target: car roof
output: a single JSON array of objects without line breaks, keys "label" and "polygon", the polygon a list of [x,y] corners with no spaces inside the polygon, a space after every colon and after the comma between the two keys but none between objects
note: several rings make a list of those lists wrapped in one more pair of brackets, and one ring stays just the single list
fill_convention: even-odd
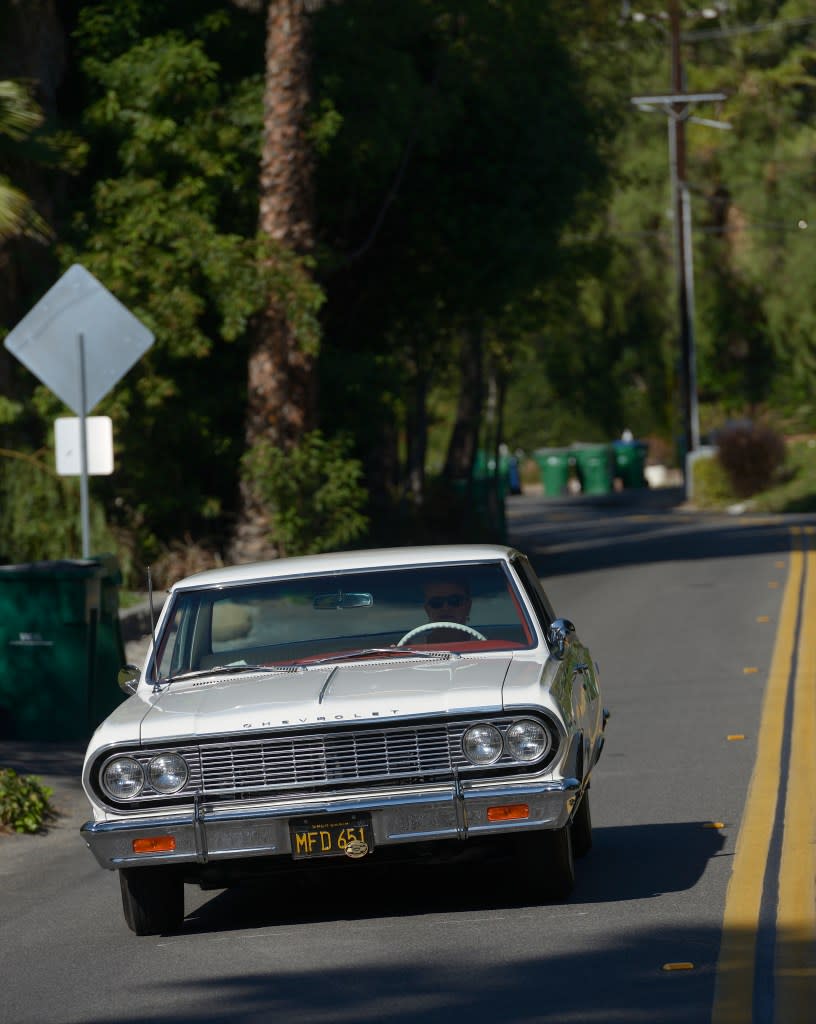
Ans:
[{"label": "car roof", "polygon": [[379,548],[317,554],[240,564],[202,571],[178,581],[169,589],[173,592],[184,589],[217,586],[302,575],[385,568],[424,566],[501,560],[506,561],[519,553],[514,548],[497,544],[452,544]]}]

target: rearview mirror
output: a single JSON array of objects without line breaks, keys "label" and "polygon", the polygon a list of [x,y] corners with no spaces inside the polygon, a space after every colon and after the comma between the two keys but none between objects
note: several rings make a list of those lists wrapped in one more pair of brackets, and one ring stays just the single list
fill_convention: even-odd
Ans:
[{"label": "rearview mirror", "polygon": [[369,607],[373,605],[373,595],[369,593],[343,593],[338,591],[330,594],[318,594],[313,600],[313,607],[317,610],[343,610],[352,608]]}]

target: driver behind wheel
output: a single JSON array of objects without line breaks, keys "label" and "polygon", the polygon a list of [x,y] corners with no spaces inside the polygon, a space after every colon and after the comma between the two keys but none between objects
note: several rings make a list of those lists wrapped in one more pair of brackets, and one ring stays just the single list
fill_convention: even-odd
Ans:
[{"label": "driver behind wheel", "polygon": [[[464,624],[468,622],[472,603],[469,588],[466,582],[451,580],[437,580],[427,582],[424,587],[424,607],[430,621],[435,622],[454,622]],[[431,643],[446,643],[468,639],[461,630],[441,628],[425,634],[424,641]]]}]

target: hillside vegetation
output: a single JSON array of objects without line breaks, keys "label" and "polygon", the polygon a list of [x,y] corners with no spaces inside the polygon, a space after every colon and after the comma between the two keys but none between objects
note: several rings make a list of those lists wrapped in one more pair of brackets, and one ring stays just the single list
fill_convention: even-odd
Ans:
[{"label": "hillside vegetation", "polygon": [[[631,97],[668,93],[671,79],[667,2],[515,0],[470,4],[445,0],[225,3],[221,0],[0,1],[0,83],[18,83],[0,94],[0,335],[15,326],[73,263],[82,263],[155,334],[155,344],[91,412],[114,420],[115,473],[90,480],[92,550],[117,552],[128,582],[194,556],[197,563],[363,544],[496,535],[501,527],[490,498],[473,487],[478,454],[615,439],[625,430],[661,441],[677,467],[685,450],[673,203],[665,110],[637,108]],[[705,440],[728,422],[747,416],[789,436],[816,430],[815,226],[809,219],[815,198],[816,18],[809,0],[731,0],[682,13],[679,40],[688,91],[726,96],[684,110],[700,425]],[[55,476],[53,421],[69,411],[3,348],[0,352],[0,563],[79,554],[79,482]],[[795,507],[806,470],[791,460],[791,475],[774,486]]]}]

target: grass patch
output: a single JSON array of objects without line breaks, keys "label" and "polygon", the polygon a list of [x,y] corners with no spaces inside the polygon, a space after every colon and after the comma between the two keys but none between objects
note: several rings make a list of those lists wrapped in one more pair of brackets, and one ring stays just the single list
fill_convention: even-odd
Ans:
[{"label": "grass patch", "polygon": [[807,512],[816,512],[816,439],[787,442],[785,463],[773,485],[768,489],[750,498],[750,508],[754,511],[784,513]]}]

